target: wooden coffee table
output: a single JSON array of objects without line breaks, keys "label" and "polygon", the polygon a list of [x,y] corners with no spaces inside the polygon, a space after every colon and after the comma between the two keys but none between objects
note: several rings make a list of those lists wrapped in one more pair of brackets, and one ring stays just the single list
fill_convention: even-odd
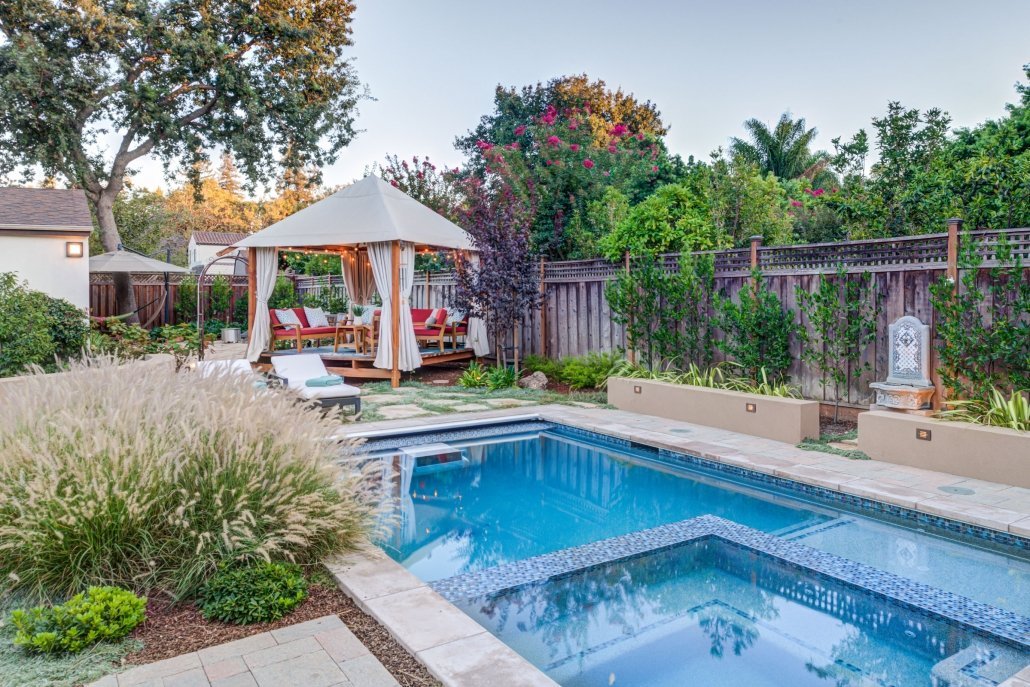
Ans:
[{"label": "wooden coffee table", "polygon": [[341,334],[352,334],[354,338],[354,348],[356,353],[363,353],[365,346],[365,342],[364,338],[366,327],[364,324],[359,324],[347,323],[349,324],[337,323],[334,337],[333,352],[337,354],[340,343]]}]

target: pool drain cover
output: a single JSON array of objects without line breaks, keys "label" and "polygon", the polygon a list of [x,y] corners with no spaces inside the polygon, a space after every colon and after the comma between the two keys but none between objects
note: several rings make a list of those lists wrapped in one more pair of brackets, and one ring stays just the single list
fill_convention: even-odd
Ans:
[{"label": "pool drain cover", "polygon": [[973,489],[955,486],[942,486],[937,489],[946,493],[958,495],[972,495],[976,493]]}]

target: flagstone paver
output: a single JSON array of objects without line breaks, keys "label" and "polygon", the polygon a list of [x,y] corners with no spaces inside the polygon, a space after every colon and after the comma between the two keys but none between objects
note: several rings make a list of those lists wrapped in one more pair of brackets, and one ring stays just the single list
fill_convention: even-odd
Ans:
[{"label": "flagstone paver", "polygon": [[411,404],[400,404],[396,405],[388,405],[380,407],[377,412],[382,417],[388,419],[403,419],[434,414],[430,411],[424,409],[417,405]]},{"label": "flagstone paver", "polygon": [[311,687],[395,687],[399,684],[337,616],[331,615],[130,669],[122,673],[105,677],[88,687],[277,687],[288,685]]}]

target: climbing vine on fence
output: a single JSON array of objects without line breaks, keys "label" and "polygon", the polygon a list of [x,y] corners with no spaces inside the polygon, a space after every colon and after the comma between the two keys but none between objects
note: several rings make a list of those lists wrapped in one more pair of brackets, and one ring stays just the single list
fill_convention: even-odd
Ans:
[{"label": "climbing vine on fence", "polygon": [[714,291],[714,266],[710,256],[693,257],[688,254],[681,258],[679,270],[667,271],[661,258],[648,257],[638,260],[631,271],[619,275],[606,289],[606,296],[616,322],[625,326],[629,345],[641,355],[643,363],[650,369],[682,368],[691,364],[706,368],[713,359],[713,336],[708,314]]},{"label": "climbing vine on fence", "polygon": [[842,265],[834,275],[821,274],[815,290],[810,292],[799,285],[795,286],[800,311],[808,325],[798,329],[803,344],[802,359],[817,369],[820,375],[820,384],[824,391],[832,385],[834,402],[834,421],[838,419],[839,405],[853,379],[872,369],[870,362],[861,360],[863,353],[876,337],[876,321],[879,309],[879,300],[872,286],[872,274],[865,272],[855,278],[850,278]]},{"label": "climbing vine on fence", "polygon": [[717,327],[725,334],[716,345],[734,361],[742,366],[746,374],[754,381],[758,381],[763,370],[773,380],[784,379],[791,364],[790,341],[797,328],[792,311],[785,310],[776,294],[768,290],[760,273],[756,270],[752,275],[752,279],[739,292],[737,302],[722,295],[716,299],[716,315]]},{"label": "climbing vine on fence", "polygon": [[957,285],[944,278],[931,285],[931,303],[936,313],[937,327],[938,372],[951,397],[987,401],[994,386],[1009,391],[1030,391],[1030,275],[1025,274],[1021,259],[1013,251],[1003,236],[996,247],[997,266],[989,270],[986,288],[982,288],[978,280],[982,258],[977,250],[977,242],[966,236],[962,242],[963,250],[960,260],[960,277]]}]

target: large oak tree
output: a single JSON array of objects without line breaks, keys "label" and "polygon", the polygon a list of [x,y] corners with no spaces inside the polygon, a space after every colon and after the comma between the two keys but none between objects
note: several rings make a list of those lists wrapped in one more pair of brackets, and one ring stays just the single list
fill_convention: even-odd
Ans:
[{"label": "large oak tree", "polygon": [[[41,171],[84,189],[95,212],[105,250],[115,250],[121,240],[112,207],[135,163],[146,156],[156,156],[167,165],[193,169],[214,150],[230,150],[251,183],[267,182],[281,168],[296,169],[327,164],[354,137],[353,120],[360,93],[356,76],[344,52],[349,45],[354,4],[346,0],[0,0],[0,173]],[[116,281],[116,296],[122,313],[136,309],[127,275]]]}]

